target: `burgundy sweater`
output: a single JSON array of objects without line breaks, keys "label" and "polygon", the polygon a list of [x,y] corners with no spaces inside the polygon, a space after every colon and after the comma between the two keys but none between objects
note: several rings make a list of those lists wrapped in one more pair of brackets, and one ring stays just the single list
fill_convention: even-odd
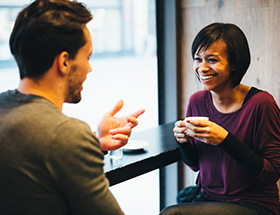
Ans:
[{"label": "burgundy sweater", "polygon": [[[185,162],[192,169],[199,172],[197,180],[197,185],[207,194],[212,198],[219,201],[240,201],[257,205],[265,208],[277,214],[279,213],[279,199],[277,186],[277,182],[280,172],[280,110],[272,96],[267,92],[261,91],[247,97],[246,101],[240,109],[231,113],[221,113],[213,106],[211,95],[209,91],[199,91],[191,96],[188,107],[187,116],[208,116],[209,120],[221,126],[230,133],[223,142],[217,147],[195,140],[184,144],[180,144],[182,158]],[[248,94],[255,90],[257,89],[252,87]]]}]

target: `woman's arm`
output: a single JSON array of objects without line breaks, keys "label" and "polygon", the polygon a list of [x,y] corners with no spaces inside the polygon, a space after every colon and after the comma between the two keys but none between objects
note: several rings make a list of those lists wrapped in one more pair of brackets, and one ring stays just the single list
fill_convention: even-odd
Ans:
[{"label": "woman's arm", "polygon": [[192,170],[197,171],[199,170],[198,159],[197,151],[194,145],[191,144],[191,142],[185,142],[187,143],[180,144],[180,152],[182,159]]},{"label": "woman's arm", "polygon": [[264,164],[263,158],[255,153],[244,144],[238,140],[235,136],[230,133],[228,133],[228,135],[224,141],[217,146],[221,148],[230,155],[235,160],[244,168],[250,173],[254,176],[257,177],[260,173],[263,167],[263,162]]}]

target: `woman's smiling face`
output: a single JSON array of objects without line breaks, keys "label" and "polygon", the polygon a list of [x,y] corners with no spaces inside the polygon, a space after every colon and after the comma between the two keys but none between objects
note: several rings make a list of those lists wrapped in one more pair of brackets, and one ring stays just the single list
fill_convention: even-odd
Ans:
[{"label": "woman's smiling face", "polygon": [[228,57],[227,46],[223,39],[221,39],[211,44],[208,48],[204,47],[200,50],[197,50],[194,56],[194,60],[193,67],[196,74],[201,81],[205,90],[209,90],[213,91],[218,92],[226,88],[231,87],[232,81],[230,78],[230,74],[232,70],[229,62]]}]

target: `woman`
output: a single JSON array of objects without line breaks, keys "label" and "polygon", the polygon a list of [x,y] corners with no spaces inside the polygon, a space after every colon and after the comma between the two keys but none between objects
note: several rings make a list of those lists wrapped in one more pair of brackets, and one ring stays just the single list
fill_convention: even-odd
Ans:
[{"label": "woman", "polygon": [[188,105],[187,116],[208,116],[210,121],[189,120],[175,122],[174,134],[180,146],[183,161],[194,171],[199,171],[197,179],[197,186],[190,202],[168,207],[160,214],[186,214],[190,215],[203,214],[208,215],[212,214],[227,215],[239,214],[254,215],[264,215],[279,214],[279,200],[277,184],[280,172],[280,110],[272,96],[267,92],[240,83],[250,64],[250,53],[247,40],[240,28],[233,24],[213,23],[202,29],[195,38],[192,45],[193,67],[196,75],[205,89],[192,95]]}]

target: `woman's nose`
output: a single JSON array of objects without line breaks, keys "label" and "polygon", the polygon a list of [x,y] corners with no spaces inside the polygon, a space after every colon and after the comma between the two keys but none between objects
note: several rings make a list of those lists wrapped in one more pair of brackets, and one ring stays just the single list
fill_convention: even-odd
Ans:
[{"label": "woman's nose", "polygon": [[210,71],[209,70],[209,68],[207,62],[202,62],[199,66],[198,71],[202,73]]}]

